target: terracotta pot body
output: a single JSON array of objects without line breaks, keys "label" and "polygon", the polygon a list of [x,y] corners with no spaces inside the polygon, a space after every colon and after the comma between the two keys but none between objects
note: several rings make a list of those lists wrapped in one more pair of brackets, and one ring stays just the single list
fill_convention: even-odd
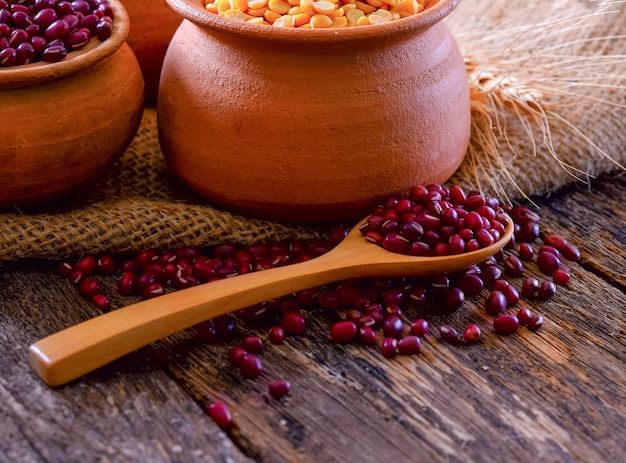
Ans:
[{"label": "terracotta pot body", "polygon": [[128,17],[118,1],[110,0],[115,13],[113,35],[102,43],[95,37],[81,50],[70,53],[65,59],[57,63],[37,63],[0,69],[0,120],[4,121],[0,130],[0,207],[38,203],[59,197],[92,180],[121,155],[130,144],[138,129],[142,114],[144,97],[143,81],[137,60],[125,41],[128,31]]},{"label": "terracotta pot body", "polygon": [[202,10],[202,0],[167,0],[185,19],[170,43],[162,71],[158,110],[159,137],[165,158],[175,173],[192,189],[215,204],[243,214],[288,221],[315,222],[355,219],[367,215],[377,203],[391,194],[406,192],[415,183],[445,182],[463,161],[470,133],[470,110],[468,80],[463,59],[454,39],[442,19],[454,9],[459,0],[440,0],[419,15],[381,25],[338,29],[284,29],[229,21]]},{"label": "terracotta pot body", "polygon": [[170,41],[181,21],[180,15],[173,11],[165,0],[122,0],[130,18],[130,29],[127,42],[135,54],[140,65],[145,83],[146,103],[150,105],[156,105],[160,73],[165,54]]}]

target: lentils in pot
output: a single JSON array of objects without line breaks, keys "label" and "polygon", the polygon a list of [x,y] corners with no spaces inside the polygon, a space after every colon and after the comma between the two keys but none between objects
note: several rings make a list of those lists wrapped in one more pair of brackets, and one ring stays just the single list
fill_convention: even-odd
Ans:
[{"label": "lentils in pot", "polygon": [[264,25],[286,28],[338,28],[382,24],[417,14],[425,9],[426,0],[214,0],[205,2],[205,9],[209,12],[231,20],[253,24]]}]

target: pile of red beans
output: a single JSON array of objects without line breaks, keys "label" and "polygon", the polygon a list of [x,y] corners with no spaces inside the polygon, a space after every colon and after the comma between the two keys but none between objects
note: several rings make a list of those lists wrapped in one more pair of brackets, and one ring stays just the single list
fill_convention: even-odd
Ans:
[{"label": "pile of red beans", "polygon": [[[347,280],[290,294],[214,318],[194,327],[197,336],[206,341],[229,340],[228,361],[245,379],[254,379],[263,373],[262,354],[267,345],[280,345],[287,336],[296,338],[306,333],[308,311],[324,311],[330,321],[328,334],[331,341],[341,344],[353,343],[378,348],[384,357],[419,354],[425,336],[451,344],[472,344],[481,341],[483,329],[508,336],[523,328],[532,331],[540,330],[544,323],[543,317],[530,308],[554,296],[558,286],[566,286],[571,278],[565,263],[580,261],[580,251],[560,235],[542,234],[538,214],[527,207],[502,207],[495,198],[484,197],[478,192],[432,185],[417,185],[406,198],[392,198],[373,212],[370,221],[361,231],[367,239],[394,252],[422,255],[437,255],[471,251],[497,241],[509,216],[515,225],[514,237],[503,249],[481,263],[456,272],[422,278],[364,279]],[[147,250],[130,259],[116,260],[109,256],[83,257],[76,263],[60,264],[60,272],[76,286],[80,294],[105,312],[112,306],[103,289],[104,279],[114,280],[120,295],[150,298],[172,291],[237,275],[305,261],[328,252],[346,236],[349,229],[337,226],[324,241],[253,244],[244,248],[226,242],[203,249],[187,247],[163,253]],[[464,326],[447,325],[448,315],[461,309],[469,299],[485,310]],[[223,403],[216,401],[208,411],[224,430],[230,426],[230,414]],[[290,383],[283,378],[270,382],[269,394],[277,400],[290,393]],[[266,333],[238,335],[239,325],[245,325],[248,332]]]},{"label": "pile of red beans", "polygon": [[83,48],[93,36],[104,42],[112,33],[114,13],[107,0],[0,0],[0,68],[28,64],[41,61],[56,62],[63,60],[69,52]]}]

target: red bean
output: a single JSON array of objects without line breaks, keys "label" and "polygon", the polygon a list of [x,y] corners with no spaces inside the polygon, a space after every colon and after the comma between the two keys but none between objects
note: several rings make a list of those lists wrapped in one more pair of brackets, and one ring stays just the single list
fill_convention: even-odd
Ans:
[{"label": "red bean", "polygon": [[235,346],[228,350],[228,358],[231,364],[238,366],[243,358],[248,353],[243,347],[239,346]]},{"label": "red bean", "polygon": [[543,240],[546,245],[551,246],[561,251],[564,247],[567,242],[567,240],[563,237],[559,235],[555,234],[548,234],[544,236]]},{"label": "red bean", "polygon": [[556,292],[556,286],[551,280],[545,280],[540,283],[537,293],[539,299],[543,300],[547,300],[554,296]]},{"label": "red bean", "polygon": [[143,294],[144,299],[150,299],[166,294],[166,290],[163,284],[156,282],[147,285],[144,289]]},{"label": "red bean", "polygon": [[290,383],[285,380],[274,380],[269,383],[268,387],[269,393],[273,399],[279,400],[289,394],[291,387]]},{"label": "red bean", "polygon": [[383,323],[383,332],[386,337],[391,338],[401,338],[404,327],[402,320],[398,316],[392,315],[385,319]]},{"label": "red bean", "polygon": [[576,262],[579,262],[581,259],[581,254],[579,249],[575,246],[570,243],[566,243],[561,250],[562,255],[569,260]]},{"label": "red bean", "polygon": [[383,340],[381,346],[381,352],[384,357],[389,358],[393,358],[397,351],[398,339],[394,337],[388,337]]},{"label": "red bean", "polygon": [[357,326],[354,322],[350,321],[341,321],[334,323],[331,327],[330,332],[330,336],[332,341],[338,343],[347,343],[355,340],[357,336]]},{"label": "red bean", "polygon": [[485,308],[488,314],[493,315],[497,315],[502,313],[507,309],[508,303],[505,295],[500,291],[491,291],[485,301]]},{"label": "red bean", "polygon": [[557,256],[553,253],[547,251],[543,251],[538,254],[537,259],[537,265],[542,272],[551,275],[555,272],[560,269],[560,261]]},{"label": "red bean", "polygon": [[376,344],[376,333],[370,326],[359,327],[359,340],[365,345],[371,346]]},{"label": "red bean", "polygon": [[520,243],[519,247],[518,254],[520,258],[521,259],[525,261],[531,261],[534,257],[534,251],[532,245],[529,243]]},{"label": "red bean", "polygon": [[463,332],[463,337],[466,341],[471,343],[479,341],[481,337],[481,331],[479,326],[475,324],[470,324],[466,326]]},{"label": "red bean", "polygon": [[501,291],[504,295],[507,301],[507,306],[511,307],[518,303],[520,299],[520,297],[519,293],[515,287],[511,285],[509,285]]},{"label": "red bean", "polygon": [[294,335],[299,335],[305,332],[306,326],[306,320],[299,313],[293,312],[287,312],[282,315],[280,325],[287,334]]},{"label": "red bean", "polygon": [[241,346],[245,351],[249,353],[258,354],[262,352],[264,347],[263,341],[259,336],[253,335],[247,335],[242,339]]},{"label": "red bean", "polygon": [[110,301],[107,296],[101,293],[97,294],[95,294],[92,299],[93,304],[100,310],[104,312],[105,312],[109,311],[111,306]]},{"label": "red bean", "polygon": [[394,232],[389,234],[385,235],[382,242],[382,246],[389,251],[401,254],[408,254],[411,246],[411,242],[403,236]]},{"label": "red bean", "polygon": [[228,314],[224,314],[214,318],[213,323],[215,328],[216,336],[220,338],[227,338],[232,337],[236,333],[237,329],[237,325],[235,320],[232,315]]},{"label": "red bean", "polygon": [[100,274],[106,275],[110,275],[114,273],[116,269],[116,265],[114,259],[109,256],[100,256],[97,261],[97,267]]},{"label": "red bean", "polygon": [[428,333],[429,329],[429,325],[428,321],[422,318],[420,318],[415,320],[411,323],[410,330],[412,334],[420,337],[424,337]]},{"label": "red bean", "polygon": [[520,324],[520,325],[525,326],[529,323],[533,316],[533,314],[530,309],[526,307],[523,307],[518,310],[517,315],[516,315]]},{"label": "red bean", "polygon": [[79,288],[79,292],[83,297],[87,299],[91,299],[97,294],[101,293],[101,286],[99,282],[92,278],[86,278],[81,281]]},{"label": "red bean", "polygon": [[227,406],[222,402],[213,402],[208,406],[209,415],[214,422],[218,425],[218,427],[224,431],[228,431],[232,425],[232,416]]},{"label": "red bean", "polygon": [[270,329],[269,334],[269,338],[271,343],[274,344],[278,344],[282,343],[285,337],[285,332],[282,327],[278,326],[275,326]]},{"label": "red bean", "polygon": [[565,270],[563,269],[559,269],[552,274],[553,281],[558,285],[562,286],[566,286],[569,282],[571,277],[569,273]]},{"label": "red bean", "polygon": [[481,293],[484,288],[484,284],[478,275],[469,274],[465,274],[460,276],[457,282],[457,286],[460,290],[464,292],[466,296],[475,296]]},{"label": "red bean", "polygon": [[494,318],[493,323],[494,328],[497,333],[502,334],[510,334],[515,333],[518,329],[520,325],[519,321],[516,316],[509,314],[499,314]]},{"label": "red bean", "polygon": [[442,340],[446,342],[451,344],[455,344],[459,342],[458,333],[452,326],[448,325],[444,325],[439,327],[439,333]]},{"label": "red bean", "polygon": [[419,353],[421,350],[421,342],[419,337],[414,335],[409,335],[399,340],[397,344],[397,349],[399,354],[406,355],[411,355]]},{"label": "red bean", "polygon": [[528,222],[540,223],[540,218],[538,214],[528,208],[520,206],[516,206],[511,209],[510,214],[515,223],[522,225]]},{"label": "red bean", "polygon": [[332,291],[324,291],[320,292],[317,298],[317,303],[321,308],[330,309],[335,309],[339,308],[341,304],[341,300],[339,296],[336,292]]},{"label": "red bean", "polygon": [[463,306],[465,299],[465,295],[463,291],[459,288],[450,288],[447,292],[445,298],[444,303],[446,307],[451,310],[455,310]]},{"label": "red bean", "polygon": [[528,321],[526,325],[528,329],[532,331],[536,331],[540,329],[544,324],[544,320],[542,316],[536,314],[532,316],[531,320]]},{"label": "red bean", "polygon": [[68,262],[64,262],[59,265],[58,270],[61,276],[66,277],[64,278],[69,278],[72,273],[75,269],[74,265]]},{"label": "red bean", "polygon": [[519,276],[523,275],[524,271],[524,266],[521,260],[517,256],[511,255],[504,261],[504,270],[508,275],[515,276]]},{"label": "red bean", "polygon": [[239,361],[237,365],[243,377],[247,379],[253,379],[257,377],[261,374],[263,369],[261,359],[257,355],[250,353],[246,353]]},{"label": "red bean", "polygon": [[520,241],[530,243],[534,242],[538,238],[540,234],[540,228],[538,223],[530,221],[523,224],[520,229],[517,235]]},{"label": "red bean", "polygon": [[76,268],[82,271],[86,275],[91,275],[96,271],[97,267],[97,262],[95,258],[91,256],[86,256],[81,258],[76,265]]},{"label": "red bean", "polygon": [[4,67],[8,67],[12,66],[15,62],[17,58],[17,54],[15,48],[7,47],[0,51],[0,66]]},{"label": "red bean", "polygon": [[531,277],[525,280],[522,284],[521,291],[521,296],[528,298],[536,296],[540,285],[539,279]]}]

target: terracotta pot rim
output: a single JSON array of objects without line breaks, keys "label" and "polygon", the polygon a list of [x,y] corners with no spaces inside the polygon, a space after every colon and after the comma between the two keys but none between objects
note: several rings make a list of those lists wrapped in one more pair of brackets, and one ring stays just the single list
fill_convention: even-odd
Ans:
[{"label": "terracotta pot rim", "polygon": [[113,30],[110,37],[103,42],[96,37],[92,37],[86,46],[79,50],[71,52],[62,60],[55,63],[39,62],[0,69],[0,85],[3,89],[25,87],[54,81],[69,76],[97,63],[116,52],[125,42],[128,36],[130,25],[129,17],[120,0],[108,0],[110,5],[114,12]]},{"label": "terracotta pot rim", "polygon": [[283,28],[251,24],[227,19],[206,11],[203,6],[204,0],[166,0],[170,7],[184,18],[201,27],[241,36],[248,36],[255,40],[279,40],[291,42],[331,42],[336,43],[344,41],[365,40],[375,39],[382,36],[387,36],[391,33],[416,32],[427,29],[447,16],[460,4],[461,0],[435,0],[435,3],[416,15],[382,24],[354,27],[318,29]]}]

